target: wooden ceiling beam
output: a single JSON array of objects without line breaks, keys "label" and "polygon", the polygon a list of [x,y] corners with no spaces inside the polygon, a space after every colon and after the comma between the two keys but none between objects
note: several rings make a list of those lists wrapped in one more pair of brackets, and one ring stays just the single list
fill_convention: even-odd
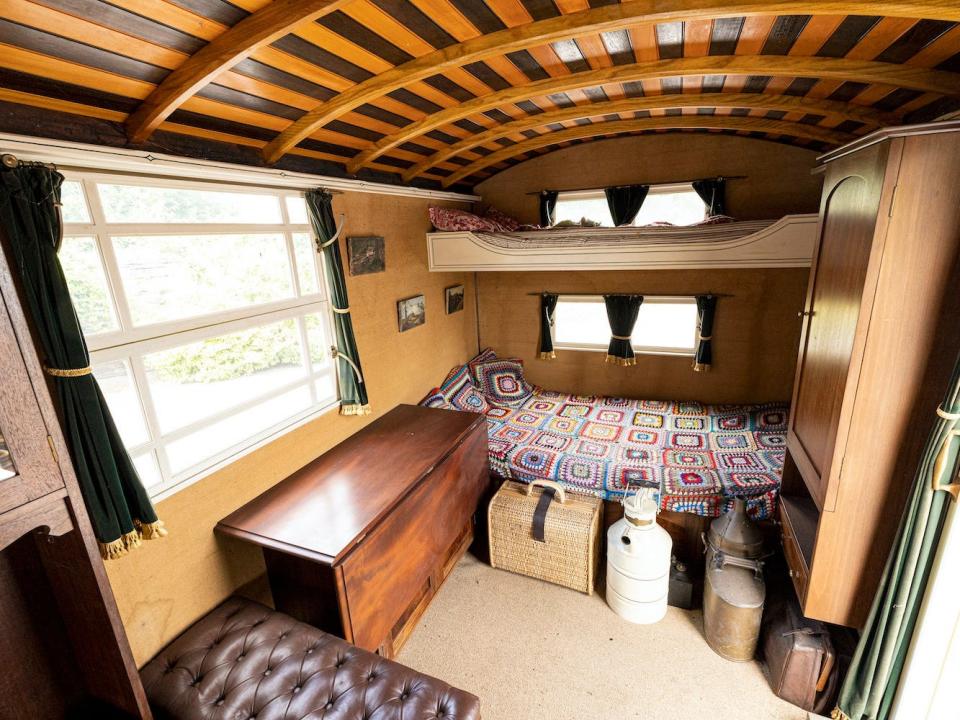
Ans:
[{"label": "wooden ceiling beam", "polygon": [[126,124],[127,136],[135,143],[143,142],[178,108],[206,85],[260,48],[290,33],[298,26],[333,12],[351,0],[274,0],[262,9],[250,15],[212,40],[185,61],[165,78],[130,116]]},{"label": "wooden ceiling beam", "polygon": [[359,168],[384,153],[418,136],[475,114],[520,101],[561,92],[613,83],[622,83],[678,77],[713,75],[754,75],[774,77],[810,77],[902,87],[945,95],[960,95],[959,74],[896,64],[825,57],[767,56],[744,55],[670,59],[590,70],[542,80],[490,93],[429,115],[377,141],[353,160],[352,167]]},{"label": "wooden ceiling beam", "polygon": [[[818,114],[837,121],[850,120],[874,126],[898,124],[900,120],[896,114],[877,111],[868,107],[841,102],[796,96],[759,93],[703,93],[662,95],[623,99],[575,106],[555,110],[496,126],[482,133],[474,134],[431,155],[403,173],[402,178],[407,182],[435,166],[471,149],[523,131],[541,128],[549,124],[595,117],[609,114],[681,108],[706,108],[723,109],[746,108],[755,110]],[[349,172],[356,172],[360,166],[354,159],[348,166]]]},{"label": "wooden ceiling beam", "polygon": [[381,73],[348,89],[309,112],[289,126],[264,148],[264,159],[272,164],[317,129],[353,110],[388,93],[450,69],[515,51],[585,35],[650,24],[695,20],[764,15],[881,15],[954,21],[960,20],[960,8],[954,0],[880,0],[875,2],[832,0],[739,0],[701,0],[695,4],[685,0],[633,0],[533,22],[482,35],[420,57]]},{"label": "wooden ceiling beam", "polygon": [[807,124],[757,118],[734,116],[670,116],[654,118],[600,122],[549,133],[502,148],[463,167],[442,180],[443,187],[448,187],[483,169],[528,152],[564,142],[615,134],[636,132],[645,130],[704,129],[729,130],[786,135],[836,145],[840,145],[855,139],[854,135]]}]

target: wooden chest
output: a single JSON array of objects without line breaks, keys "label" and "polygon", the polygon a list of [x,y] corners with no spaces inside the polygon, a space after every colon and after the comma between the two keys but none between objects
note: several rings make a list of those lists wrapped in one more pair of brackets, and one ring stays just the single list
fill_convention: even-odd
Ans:
[{"label": "wooden chest", "polygon": [[276,609],[367,649],[391,658],[402,645],[432,597],[473,538],[474,513],[489,476],[485,416],[402,404],[218,523],[218,530],[262,546]]}]

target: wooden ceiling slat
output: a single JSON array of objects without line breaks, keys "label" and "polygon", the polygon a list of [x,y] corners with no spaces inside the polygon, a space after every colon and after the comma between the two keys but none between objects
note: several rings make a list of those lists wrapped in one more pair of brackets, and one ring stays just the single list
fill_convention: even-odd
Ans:
[{"label": "wooden ceiling slat", "polygon": [[847,16],[841,15],[824,15],[822,16],[814,16],[810,18],[790,49],[789,54],[799,56],[816,55],[827,39],[833,35],[842,24]]},{"label": "wooden ceiling slat", "polygon": [[915,19],[896,17],[884,17],[866,33],[862,39],[847,53],[846,57],[851,59],[874,60],[882,52],[911,28],[916,23]]},{"label": "wooden ceiling slat", "polygon": [[409,0],[460,43],[469,39],[477,37],[481,34],[479,30],[471,24],[455,6],[447,0]]},{"label": "wooden ceiling slat", "polygon": [[50,97],[0,87],[0,102],[6,102],[27,105],[53,111],[102,119],[117,122],[125,120],[127,113]]},{"label": "wooden ceiling slat", "polygon": [[636,59],[638,63],[653,61],[658,59],[658,51],[655,32],[653,25],[645,25],[640,27],[633,27],[629,28],[631,41]]},{"label": "wooden ceiling slat", "polygon": [[685,23],[684,36],[684,44],[683,53],[685,57],[701,57],[709,54],[710,44],[713,27],[713,21],[709,20],[692,20]]},{"label": "wooden ceiling slat", "polygon": [[322,26],[315,23],[308,23],[296,30],[294,34],[316,46],[374,74],[391,69],[395,66],[371,52]]},{"label": "wooden ceiling slat", "polygon": [[251,58],[276,68],[302,77],[312,82],[335,91],[340,92],[350,87],[353,83],[312,63],[273,47],[261,47],[252,54]]},{"label": "wooden ceiling slat", "polygon": [[614,66],[613,60],[599,35],[588,35],[577,38],[576,41],[585,59],[593,69]]},{"label": "wooden ceiling slat", "polygon": [[163,0],[110,0],[111,4],[133,12],[145,18],[149,18],[207,41],[213,40],[227,30],[227,26],[221,24],[202,17]]},{"label": "wooden ceiling slat", "polygon": [[412,30],[386,13],[380,8],[364,0],[351,2],[343,8],[342,12],[354,19],[406,52],[415,57],[432,52],[436,48]]},{"label": "wooden ceiling slat", "polygon": [[755,55],[759,54],[767,40],[776,18],[775,16],[756,16],[745,18],[738,37],[735,54],[740,55]]},{"label": "wooden ceiling slat", "polygon": [[482,169],[530,150],[549,147],[568,140],[590,138],[648,128],[658,128],[666,129],[692,127],[694,123],[705,123],[696,127],[713,127],[719,129],[727,129],[750,132],[775,133],[797,137],[806,137],[838,145],[853,139],[852,135],[819,129],[814,126],[751,118],[725,118],[712,116],[700,118],[673,117],[669,118],[652,118],[648,120],[636,120],[580,126],[571,129],[545,135],[502,149],[461,169],[444,179],[442,184],[447,187]]},{"label": "wooden ceiling slat", "polygon": [[935,67],[954,56],[960,51],[960,24],[958,24],[907,60],[907,64],[923,67]]},{"label": "wooden ceiling slat", "polygon": [[668,96],[636,98],[600,104],[578,106],[528,118],[518,119],[506,124],[499,125],[483,133],[469,137],[423,160],[404,175],[403,179],[408,181],[434,165],[475,147],[490,144],[500,138],[529,129],[541,129],[549,123],[569,123],[581,118],[595,118],[610,113],[625,113],[645,110],[655,115],[667,115],[667,108],[693,109],[709,105],[726,112],[733,108],[745,108],[750,114],[763,115],[769,111],[781,111],[798,115],[807,112],[817,112],[840,123],[848,119],[877,126],[896,122],[895,116],[876,112],[868,108],[822,100],[814,101],[804,98],[784,95],[708,93],[699,95]]},{"label": "wooden ceiling slat", "polygon": [[155,86],[151,83],[122,77],[111,73],[84,66],[13,46],[0,44],[0,66],[42,77],[62,81],[89,88],[108,88],[113,92],[129,97],[140,99],[146,98]]},{"label": "wooden ceiling slat", "polygon": [[529,11],[520,0],[486,0],[487,4],[497,15],[506,26],[511,27],[532,21],[534,18]]}]

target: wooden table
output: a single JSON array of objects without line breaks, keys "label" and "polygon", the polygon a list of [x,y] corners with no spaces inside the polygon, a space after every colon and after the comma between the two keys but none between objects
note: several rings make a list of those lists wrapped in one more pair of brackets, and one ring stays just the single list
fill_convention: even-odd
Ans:
[{"label": "wooden table", "polygon": [[478,501],[490,481],[485,416],[402,404],[220,521],[216,530],[261,546],[276,608],[314,626],[340,636],[358,646],[393,658],[439,587],[471,542]]}]

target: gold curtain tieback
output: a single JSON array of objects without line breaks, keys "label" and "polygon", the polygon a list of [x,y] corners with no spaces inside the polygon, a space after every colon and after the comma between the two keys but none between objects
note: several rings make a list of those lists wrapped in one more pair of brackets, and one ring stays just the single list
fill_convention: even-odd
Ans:
[{"label": "gold curtain tieback", "polygon": [[347,314],[351,311],[349,307],[341,309],[342,308],[338,308],[331,306],[331,308],[334,313],[341,314]]},{"label": "gold curtain tieback", "polygon": [[937,415],[943,419],[950,421],[960,420],[960,413],[952,413],[945,411],[942,407],[938,407],[936,411]]},{"label": "gold curtain tieback", "polygon": [[612,335],[610,336],[614,339],[621,340],[632,340],[632,336],[624,336]]},{"label": "gold curtain tieback", "polygon": [[83,368],[67,369],[58,369],[44,366],[44,371],[51,376],[65,378],[74,378],[92,374],[92,368],[89,366]]},{"label": "gold curtain tieback", "polygon": [[707,341],[712,340],[712,335],[708,336],[704,336],[700,335],[698,337],[700,341]]}]

